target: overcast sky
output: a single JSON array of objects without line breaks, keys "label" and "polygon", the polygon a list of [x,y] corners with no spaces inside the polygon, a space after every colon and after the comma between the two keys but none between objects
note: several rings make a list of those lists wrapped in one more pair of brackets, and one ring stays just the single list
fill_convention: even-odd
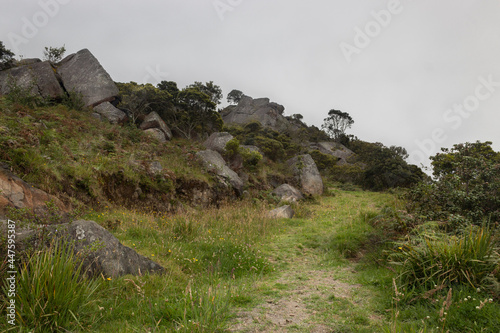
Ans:
[{"label": "overcast sky", "polygon": [[222,88],[225,97],[233,88],[255,98],[266,97],[285,106],[285,114],[302,113],[306,124],[320,126],[331,108],[350,113],[356,123],[347,132],[367,141],[403,146],[411,154],[409,162],[428,164],[427,157],[445,147],[468,141],[491,140],[496,151],[500,150],[500,2],[496,0],[309,0],[153,0],[149,1],[115,0],[98,1],[94,0],[0,0],[2,5],[0,16],[0,38],[9,49],[26,58],[43,56],[44,46],[66,46],[68,55],[86,47],[96,56],[115,81],[157,84],[161,80],[176,81],[181,88],[196,81],[213,81]]}]

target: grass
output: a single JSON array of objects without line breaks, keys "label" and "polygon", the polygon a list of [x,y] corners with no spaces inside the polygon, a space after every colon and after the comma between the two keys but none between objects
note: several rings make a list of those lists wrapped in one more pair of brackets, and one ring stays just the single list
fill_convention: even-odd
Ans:
[{"label": "grass", "polygon": [[[1,147],[0,160],[7,162],[20,177],[29,182],[50,193],[67,193],[67,199],[88,204],[107,203],[118,200],[122,204],[133,205],[133,198],[146,201],[149,194],[153,194],[163,201],[169,201],[164,194],[169,194],[173,199],[177,180],[196,180],[202,183],[211,183],[210,179],[195,158],[195,154],[200,148],[196,143],[179,139],[163,144],[146,135],[140,130],[132,126],[123,127],[102,122],[91,117],[89,111],[76,111],[60,105],[29,108],[18,104],[9,103],[4,98],[0,98],[0,143]],[[163,169],[157,173],[152,167],[153,163],[159,163]]]}]

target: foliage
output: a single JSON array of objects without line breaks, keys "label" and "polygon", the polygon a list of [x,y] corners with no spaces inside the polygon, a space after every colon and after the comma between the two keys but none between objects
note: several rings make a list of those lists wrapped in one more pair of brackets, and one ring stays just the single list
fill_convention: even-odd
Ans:
[{"label": "foliage", "polygon": [[42,332],[65,332],[69,329],[83,328],[83,324],[88,324],[93,313],[95,321],[95,312],[96,294],[101,283],[99,280],[91,280],[84,275],[81,259],[74,255],[70,243],[54,242],[48,250],[33,253],[21,267],[17,281],[17,299],[19,303],[17,320],[23,327]]},{"label": "foliage", "polygon": [[425,176],[421,169],[414,165],[408,165],[404,159],[407,155],[405,149],[401,147],[397,147],[393,146],[389,148],[380,143],[370,143],[359,140],[354,140],[350,142],[350,148],[357,154],[356,161],[366,164],[363,176],[360,183],[365,189],[374,190],[382,190],[397,187],[408,187],[417,183],[423,180]]},{"label": "foliage", "polygon": [[7,49],[4,45],[2,41],[0,41],[0,71],[8,69],[14,66],[15,59],[14,58],[15,54],[11,51]]},{"label": "foliage", "polygon": [[441,233],[425,234],[419,234],[408,241],[399,244],[398,249],[391,257],[393,263],[400,266],[400,278],[403,285],[430,290],[436,286],[469,285],[474,288],[485,287],[487,277],[500,279],[500,257],[495,248],[495,243],[493,231],[485,227],[472,227],[461,236],[449,236]]},{"label": "foliage", "polygon": [[350,128],[354,124],[354,120],[352,118],[348,113],[333,109],[328,112],[328,117],[324,119],[324,124],[323,122],[322,128],[328,135],[336,141],[340,138],[340,135],[344,134],[346,129]]},{"label": "foliage", "polygon": [[[480,142],[474,143],[457,144],[451,149],[442,149],[443,153],[439,153],[431,158],[436,181],[430,184],[421,184],[408,193],[409,208],[431,219],[448,219],[452,221],[459,221],[456,217],[463,217],[464,222],[469,221],[476,224],[481,224],[485,219],[495,222],[500,222],[500,154],[491,148],[491,142]],[[456,225],[451,227],[455,229]]]},{"label": "foliage", "polygon": [[81,111],[85,110],[85,102],[84,102],[82,93],[77,92],[73,91],[68,91],[64,96],[61,102],[61,104],[65,105],[67,107],[72,110]]},{"label": "foliage", "polygon": [[234,138],[227,142],[225,149],[225,156],[230,159],[233,159],[240,155],[243,160],[243,166],[248,170],[254,172],[258,170],[259,163],[262,159],[262,155],[256,151],[250,151],[250,149],[242,147],[238,139]]},{"label": "foliage", "polygon": [[128,114],[131,118],[133,123],[135,123],[142,117],[150,112],[155,111],[161,115],[161,114],[166,112],[166,110],[172,109],[172,97],[169,92],[155,87],[150,84],[138,84],[134,82],[128,83],[117,83],[120,93],[119,97],[121,101],[120,107],[128,110]]},{"label": "foliage", "polygon": [[195,81],[195,83],[188,86],[186,89],[192,88],[198,90],[209,97],[210,101],[215,104],[216,107],[220,102],[223,96],[221,88],[213,83],[213,81],[206,82],[205,84]]},{"label": "foliage", "polygon": [[327,174],[330,174],[337,161],[337,158],[331,155],[322,153],[318,150],[313,150],[309,152],[309,153],[313,159],[316,165],[319,170],[320,171]]},{"label": "foliage", "polygon": [[62,47],[45,47],[44,52],[44,60],[48,60],[52,63],[55,63],[60,62],[66,51],[65,46],[64,44]]},{"label": "foliage", "polygon": [[16,103],[30,108],[33,108],[47,105],[47,101],[40,95],[33,92],[36,86],[36,82],[31,82],[28,87],[22,87],[18,85],[14,78],[10,77],[8,79],[8,88],[9,92],[6,96],[6,100],[12,103]]},{"label": "foliage", "polygon": [[227,98],[228,103],[234,104],[238,104],[241,99],[244,93],[239,90],[233,89],[232,91],[228,93]]}]

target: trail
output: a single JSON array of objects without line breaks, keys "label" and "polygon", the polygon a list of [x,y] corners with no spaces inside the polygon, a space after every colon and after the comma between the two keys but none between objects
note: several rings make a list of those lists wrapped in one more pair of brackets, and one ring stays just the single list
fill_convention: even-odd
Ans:
[{"label": "trail", "polygon": [[308,332],[315,333],[338,332],[352,332],[347,328],[358,327],[369,330],[380,323],[382,317],[368,311],[370,299],[374,297],[370,291],[356,282],[356,263],[345,261],[341,264],[329,262],[324,250],[317,249],[317,243],[308,239],[320,237],[325,232],[322,215],[332,208],[328,204],[333,198],[326,198],[322,203],[316,215],[301,222],[287,227],[285,234],[278,237],[270,246],[270,261],[277,267],[278,275],[257,281],[255,286],[256,296],[260,296],[258,304],[251,308],[240,309],[230,326],[229,332]]}]

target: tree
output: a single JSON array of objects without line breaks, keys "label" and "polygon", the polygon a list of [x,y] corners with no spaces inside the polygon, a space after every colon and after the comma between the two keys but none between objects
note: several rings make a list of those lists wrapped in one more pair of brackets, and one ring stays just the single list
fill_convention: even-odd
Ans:
[{"label": "tree", "polygon": [[178,94],[179,90],[177,86],[177,83],[173,81],[162,81],[156,86],[161,90],[166,91],[170,94],[175,97]]},{"label": "tree", "polygon": [[412,203],[414,209],[430,219],[437,219],[448,220],[452,228],[461,227],[453,224],[458,222],[465,223],[482,224],[485,220],[494,223],[500,222],[500,153],[493,150],[489,141],[485,142],[478,141],[474,143],[455,144],[452,149],[442,148],[442,152],[431,157],[434,175],[436,179],[433,183],[420,185],[410,192],[408,197]]},{"label": "tree", "polygon": [[14,56],[15,56],[13,52],[5,48],[4,44],[0,40],[0,70],[4,70],[13,67],[15,61]]},{"label": "tree", "polygon": [[204,133],[214,131],[218,131],[222,129],[223,123],[222,118],[216,110],[216,104],[213,100],[213,95],[211,96],[202,91],[197,84],[186,87],[177,94],[176,105],[178,109],[174,112],[170,113],[169,125],[190,140],[195,132]]},{"label": "tree", "polygon": [[128,110],[134,124],[137,122],[138,118],[149,113],[155,110],[158,114],[162,115],[167,108],[172,108],[171,100],[172,96],[167,91],[156,88],[151,84],[138,84],[134,82],[128,83],[117,83],[120,93],[121,102],[120,106]]},{"label": "tree", "polygon": [[239,90],[233,89],[227,96],[227,101],[232,104],[238,104],[241,99],[243,95],[243,92]]},{"label": "tree", "polygon": [[333,109],[328,112],[328,117],[324,119],[324,124],[323,122],[322,128],[328,135],[337,142],[341,135],[345,133],[345,130],[351,127],[354,122],[352,118],[348,113]]},{"label": "tree", "polygon": [[213,81],[209,81],[204,84],[203,83],[194,81],[196,82],[187,87],[190,88],[195,88],[199,90],[201,92],[207,95],[213,103],[214,103],[216,107],[220,102],[223,96],[221,88],[213,83]]},{"label": "tree", "polygon": [[62,60],[62,58],[66,52],[65,45],[61,46],[63,47],[45,47],[44,54],[44,60],[47,60],[52,63],[56,63]]}]

